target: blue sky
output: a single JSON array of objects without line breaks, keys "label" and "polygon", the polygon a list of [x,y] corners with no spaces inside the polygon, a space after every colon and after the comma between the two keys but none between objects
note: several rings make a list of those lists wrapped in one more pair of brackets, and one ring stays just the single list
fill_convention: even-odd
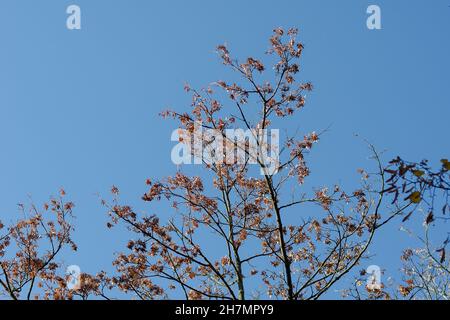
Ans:
[{"label": "blue sky", "polygon": [[[323,185],[341,182],[350,189],[359,180],[355,169],[370,166],[368,148],[355,133],[369,140],[381,150],[386,150],[386,159],[398,155],[411,160],[426,158],[437,161],[449,153],[448,131],[450,98],[448,91],[450,81],[450,0],[422,1],[400,0],[349,1],[234,1],[54,0],[0,0],[0,218],[5,222],[16,220],[18,202],[27,202],[30,194],[36,203],[42,203],[63,186],[76,204],[76,239],[80,251],[64,255],[65,263],[79,265],[83,271],[93,272],[110,268],[113,253],[123,246],[126,235],[118,230],[112,233],[105,229],[106,213],[99,203],[97,193],[105,195],[113,183],[121,188],[123,198],[140,205],[139,198],[145,190],[145,178],[172,175],[177,168],[170,162],[170,135],[177,123],[161,120],[157,113],[168,107],[180,109],[188,106],[190,99],[182,89],[186,81],[199,88],[224,77],[224,69],[214,52],[215,46],[225,42],[238,57],[263,57],[272,29],[279,26],[300,28],[300,40],[306,45],[301,78],[314,84],[316,90],[309,96],[306,109],[296,117],[302,132],[319,131],[332,126],[309,158],[312,169],[311,185]],[[382,233],[372,251],[377,254],[373,262],[394,272],[399,265],[398,254],[402,244],[396,225]],[[367,30],[366,25],[366,7],[371,4],[380,5],[382,12],[382,30]],[[80,5],[82,12],[82,30],[66,29],[66,7],[71,4]]]}]

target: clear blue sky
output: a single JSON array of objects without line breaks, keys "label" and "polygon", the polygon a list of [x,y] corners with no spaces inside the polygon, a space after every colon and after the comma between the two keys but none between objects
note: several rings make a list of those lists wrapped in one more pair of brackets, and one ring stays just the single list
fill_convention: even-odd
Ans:
[{"label": "clear blue sky", "polygon": [[[301,77],[315,85],[315,91],[309,97],[306,109],[297,116],[302,132],[319,131],[333,125],[310,156],[312,167],[311,185],[323,185],[341,182],[350,188],[357,186],[356,168],[370,166],[368,149],[354,133],[370,140],[381,150],[387,149],[386,159],[398,155],[415,161],[425,158],[436,160],[449,154],[448,132],[450,99],[450,0],[416,1],[409,0],[229,1],[61,0],[0,0],[0,218],[5,222],[17,219],[17,202],[26,202],[29,194],[39,204],[63,187],[76,204],[76,239],[80,251],[64,255],[65,263],[79,265],[83,271],[92,272],[110,268],[113,252],[123,247],[126,234],[117,230],[111,233],[105,229],[106,211],[100,206],[96,193],[106,195],[112,184],[119,186],[125,199],[140,205],[139,198],[145,190],[144,180],[148,177],[161,177],[175,173],[176,167],[170,162],[170,134],[177,124],[159,119],[158,113],[167,107],[180,108],[188,106],[189,98],[183,91],[184,81],[200,87],[223,77],[223,67],[214,53],[215,46],[225,42],[237,56],[263,56],[272,29],[278,26],[298,27],[305,47]],[[386,230],[371,252],[377,254],[372,262],[394,273],[399,266],[398,254],[402,244],[397,225]],[[71,4],[80,5],[82,12],[82,31],[66,30],[66,7]],[[378,4],[382,11],[382,30],[369,31],[366,27],[366,9],[369,4]]]}]

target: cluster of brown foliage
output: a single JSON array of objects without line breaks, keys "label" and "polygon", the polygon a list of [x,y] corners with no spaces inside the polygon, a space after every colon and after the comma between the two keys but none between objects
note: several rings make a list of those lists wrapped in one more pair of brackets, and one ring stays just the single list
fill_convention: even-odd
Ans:
[{"label": "cluster of brown foliage", "polygon": [[[446,254],[446,248],[450,240],[446,223],[450,219],[448,215],[450,212],[449,201],[450,181],[449,176],[450,162],[446,159],[441,160],[441,166],[437,169],[433,169],[426,160],[417,163],[406,161],[398,157],[391,161],[384,170],[386,177],[384,193],[390,196],[392,200],[391,205],[398,208],[402,207],[402,223],[406,225],[401,228],[418,243],[417,247],[407,248],[401,257],[404,265],[402,270],[404,278],[400,284],[396,285],[392,283],[387,286],[383,285],[380,290],[364,292],[357,287],[363,283],[363,277],[359,277],[352,289],[346,290],[346,294],[358,299],[366,298],[377,299],[424,299],[437,300],[450,298],[450,263]],[[423,217],[423,230],[415,231],[414,222],[420,221],[413,216],[422,213]],[[414,225],[408,228],[408,222]],[[363,270],[360,276],[366,276]]]},{"label": "cluster of brown foliage", "polygon": [[[395,194],[395,198],[406,196],[405,200],[409,201],[415,205],[403,218],[403,222],[408,221],[415,212],[423,212],[423,235],[415,235],[421,245],[419,248],[409,248],[405,250],[402,259],[404,263],[404,283],[398,287],[401,297],[412,299],[414,298],[435,300],[442,299],[448,300],[450,296],[450,263],[446,254],[446,248],[450,240],[446,222],[450,219],[448,215],[450,211],[449,203],[450,181],[449,177],[450,163],[447,159],[441,159],[441,167],[434,171],[426,160],[417,163],[413,163],[397,158],[390,162],[391,168],[387,169],[391,175],[389,179],[389,192]],[[408,233],[414,233],[408,229]]]},{"label": "cluster of brown foliage", "polygon": [[[65,192],[61,189],[59,198],[54,198],[40,208],[33,205],[29,208],[19,205],[23,218],[7,228],[0,222],[0,286],[2,292],[14,300],[24,298],[29,299],[43,297],[49,299],[60,299],[67,295],[64,290],[66,280],[64,273],[59,272],[62,265],[56,258],[66,246],[75,251],[77,247],[70,237],[73,229],[70,221],[74,204],[64,201]],[[33,296],[35,287],[41,288],[40,293]]]}]

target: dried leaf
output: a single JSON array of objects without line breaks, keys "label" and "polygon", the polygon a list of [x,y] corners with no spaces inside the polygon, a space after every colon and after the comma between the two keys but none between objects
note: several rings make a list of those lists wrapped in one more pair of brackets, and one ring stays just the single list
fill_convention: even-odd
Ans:
[{"label": "dried leaf", "polygon": [[413,203],[420,203],[421,199],[422,201],[421,194],[419,191],[416,191],[412,193],[404,200],[409,200]]},{"label": "dried leaf", "polygon": [[434,220],[434,216],[433,212],[430,212],[427,217],[425,222],[426,222],[427,225],[433,222]]}]

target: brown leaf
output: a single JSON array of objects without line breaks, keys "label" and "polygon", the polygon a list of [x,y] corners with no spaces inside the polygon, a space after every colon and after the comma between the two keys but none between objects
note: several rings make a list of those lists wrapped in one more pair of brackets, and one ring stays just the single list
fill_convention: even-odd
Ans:
[{"label": "brown leaf", "polygon": [[416,191],[412,193],[404,200],[409,200],[413,203],[421,203],[419,202],[423,199],[421,199],[421,193],[418,191]]},{"label": "brown leaf", "polygon": [[427,217],[425,222],[426,222],[427,225],[433,222],[434,220],[434,216],[433,212],[430,212]]}]

